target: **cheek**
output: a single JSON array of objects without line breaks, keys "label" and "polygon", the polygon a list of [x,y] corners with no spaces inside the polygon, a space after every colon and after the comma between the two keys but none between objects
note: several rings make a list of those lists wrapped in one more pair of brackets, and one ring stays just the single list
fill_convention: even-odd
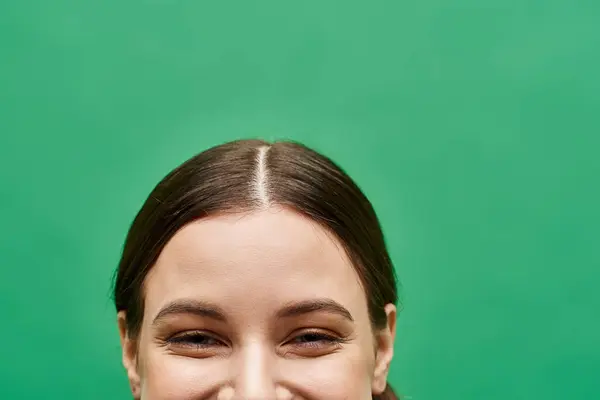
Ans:
[{"label": "cheek", "polygon": [[191,400],[210,397],[219,386],[226,374],[223,359],[199,359],[180,357],[164,353],[161,348],[146,354],[141,366],[142,400]]},{"label": "cheek", "polygon": [[287,360],[283,361],[281,370],[285,371],[284,380],[300,393],[311,399],[334,399],[357,400],[371,399],[372,363],[364,352],[358,349],[349,349],[324,357],[312,359]]}]

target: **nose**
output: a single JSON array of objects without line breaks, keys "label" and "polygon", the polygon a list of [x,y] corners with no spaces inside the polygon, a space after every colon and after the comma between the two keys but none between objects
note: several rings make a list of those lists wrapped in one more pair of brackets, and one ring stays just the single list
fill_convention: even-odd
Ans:
[{"label": "nose", "polygon": [[271,399],[275,400],[275,384],[272,372],[273,357],[258,343],[250,344],[245,350],[242,358],[241,356],[239,370],[236,382],[236,397],[247,400]]},{"label": "nose", "polygon": [[234,375],[230,386],[222,390],[219,400],[289,400],[291,396],[289,392],[278,384],[277,377],[276,355],[266,346],[258,342],[245,345],[239,352],[237,357],[234,357],[234,362],[231,369]]}]

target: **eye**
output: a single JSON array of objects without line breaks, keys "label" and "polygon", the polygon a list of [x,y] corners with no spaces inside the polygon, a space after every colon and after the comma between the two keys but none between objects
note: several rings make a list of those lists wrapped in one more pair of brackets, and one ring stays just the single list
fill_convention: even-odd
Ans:
[{"label": "eye", "polygon": [[302,355],[313,356],[323,355],[338,350],[345,341],[346,340],[338,336],[320,331],[314,330],[316,331],[308,331],[302,332],[294,337],[285,344],[291,347],[292,352],[298,353]]},{"label": "eye", "polygon": [[168,339],[167,343],[172,346],[184,348],[201,349],[206,349],[223,346],[227,346],[224,342],[207,333],[199,331],[193,331],[189,332],[185,332],[174,336]]},{"label": "eye", "polygon": [[318,344],[338,342],[338,339],[332,336],[321,333],[315,332],[309,332],[295,337],[292,342],[299,344]]}]

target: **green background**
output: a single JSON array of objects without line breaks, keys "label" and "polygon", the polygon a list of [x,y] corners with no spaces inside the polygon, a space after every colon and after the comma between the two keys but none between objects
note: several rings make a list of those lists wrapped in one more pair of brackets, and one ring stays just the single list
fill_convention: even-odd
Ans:
[{"label": "green background", "polygon": [[0,399],[129,399],[128,389],[121,365],[114,311],[109,296],[110,281],[129,223],[154,185],[174,166],[209,146],[239,137],[296,138],[333,157],[356,179],[373,202],[381,218],[404,289],[404,311],[400,314],[398,344],[390,381],[413,400],[600,399],[599,201],[600,145],[600,1],[511,0],[315,1],[227,1],[121,0],[87,1],[4,0],[0,4],[0,325]]}]

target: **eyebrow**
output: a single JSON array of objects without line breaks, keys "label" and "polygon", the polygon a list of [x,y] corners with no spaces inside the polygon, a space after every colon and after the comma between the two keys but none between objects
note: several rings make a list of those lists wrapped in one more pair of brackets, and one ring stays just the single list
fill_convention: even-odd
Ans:
[{"label": "eyebrow", "polygon": [[[227,321],[226,313],[218,306],[208,302],[189,299],[184,299],[171,302],[161,309],[151,324],[155,325],[173,315],[189,314],[201,317],[209,318],[223,322]],[[354,320],[350,312],[343,306],[337,302],[331,299],[324,298],[290,303],[278,311],[276,315],[277,318],[288,318],[313,313],[321,312],[338,315],[348,320],[353,322]]]},{"label": "eyebrow", "polygon": [[155,325],[161,321],[172,315],[187,314],[195,315],[201,317],[205,317],[224,322],[227,320],[225,312],[219,307],[213,304],[207,302],[188,299],[181,300],[177,300],[170,303],[161,309],[154,319],[153,324]]},{"label": "eyebrow", "polygon": [[350,321],[354,321],[354,320],[350,312],[343,306],[337,302],[331,299],[324,298],[322,299],[306,300],[289,304],[277,312],[277,318],[287,318],[307,314],[319,312],[334,314],[338,315]]}]

